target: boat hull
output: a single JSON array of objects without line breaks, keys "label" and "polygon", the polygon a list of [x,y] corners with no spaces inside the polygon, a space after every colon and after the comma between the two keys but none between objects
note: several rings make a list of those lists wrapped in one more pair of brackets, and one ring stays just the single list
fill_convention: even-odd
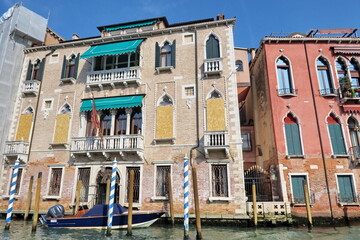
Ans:
[{"label": "boat hull", "polygon": [[[50,228],[91,228],[102,229],[107,227],[107,222],[108,216],[90,216],[88,217],[75,217],[53,218],[46,218],[46,225]],[[133,214],[132,219],[133,217],[132,226],[133,228],[137,228],[148,227],[165,213],[162,211],[144,211],[142,212],[138,212]],[[128,218],[128,214],[122,213],[124,214],[113,214],[113,221],[112,228],[114,229],[127,228]]]}]

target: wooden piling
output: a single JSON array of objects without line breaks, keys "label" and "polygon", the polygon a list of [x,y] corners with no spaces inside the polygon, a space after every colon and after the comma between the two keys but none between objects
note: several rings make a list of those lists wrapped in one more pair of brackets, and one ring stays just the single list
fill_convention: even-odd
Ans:
[{"label": "wooden piling", "polygon": [[134,184],[134,170],[130,170],[129,188],[128,191],[129,195],[128,196],[128,204],[129,202],[128,211],[128,221],[127,234],[128,236],[132,235],[132,214],[133,200],[133,196],[134,188],[133,190]]},{"label": "wooden piling", "polygon": [[168,173],[168,183],[169,199],[170,210],[171,220],[171,224],[174,225],[174,214],[173,197],[172,186],[171,175],[172,174]]},{"label": "wooden piling", "polygon": [[77,185],[76,196],[76,200],[74,214],[76,215],[78,213],[80,204],[80,199],[82,184],[82,180],[78,180]]},{"label": "wooden piling", "polygon": [[28,194],[27,192],[26,207],[24,216],[24,220],[27,220],[28,218],[29,212],[31,207],[32,191],[33,185],[33,181],[34,177],[32,175],[29,182]]},{"label": "wooden piling", "polygon": [[197,234],[196,238],[198,239],[202,239],[201,226],[201,222],[199,204],[199,198],[197,180],[197,174],[195,166],[194,168],[193,166],[192,171],[193,184],[194,194],[195,210],[196,220],[196,224]]},{"label": "wooden piling", "polygon": [[38,220],[39,206],[40,198],[41,186],[42,176],[42,172],[39,172],[38,176],[36,189],[35,202],[35,206],[32,225],[32,231],[36,231],[37,224]]},{"label": "wooden piling", "polygon": [[109,205],[107,204],[109,204],[110,192],[110,186],[111,182],[109,177],[106,182],[107,186],[106,184],[106,200],[105,204]]},{"label": "wooden piling", "polygon": [[257,227],[258,221],[257,216],[258,218],[257,213],[257,207],[256,192],[256,187],[255,182],[253,179],[252,187],[253,207],[254,224],[255,227]]},{"label": "wooden piling", "polygon": [[312,217],[310,205],[310,200],[309,195],[308,186],[306,181],[304,181],[303,186],[305,199],[307,215],[308,221],[308,226],[310,230],[312,227]]}]

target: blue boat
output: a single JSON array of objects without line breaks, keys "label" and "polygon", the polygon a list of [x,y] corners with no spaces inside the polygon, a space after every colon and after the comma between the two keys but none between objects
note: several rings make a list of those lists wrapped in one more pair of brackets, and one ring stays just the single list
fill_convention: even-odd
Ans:
[{"label": "blue boat", "polygon": [[[50,228],[87,228],[106,229],[108,216],[107,217],[108,209],[108,205],[96,205],[89,210],[85,210],[81,211],[76,215],[64,216],[64,211],[62,205],[58,205],[54,208],[58,210],[54,215],[54,211],[51,212],[52,209],[50,207],[48,214],[40,216],[40,222]],[[162,210],[150,210],[148,211],[133,211],[132,222],[132,227],[135,228],[149,227],[152,224],[166,212]],[[119,204],[114,204],[113,217],[113,221],[112,228],[114,229],[127,228],[128,222],[128,213],[127,209],[123,207]]]}]

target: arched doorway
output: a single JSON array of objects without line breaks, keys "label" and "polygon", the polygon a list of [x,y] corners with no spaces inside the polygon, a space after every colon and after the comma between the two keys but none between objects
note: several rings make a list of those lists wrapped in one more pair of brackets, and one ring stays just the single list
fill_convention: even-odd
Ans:
[{"label": "arched doorway", "polygon": [[[106,191],[107,179],[111,179],[112,172],[112,168],[111,167],[107,167],[104,169],[99,171],[96,180],[97,187],[96,200],[96,204],[105,204],[106,202]],[[114,202],[115,203],[119,203],[119,191],[120,177],[118,173],[116,173],[115,195]]]},{"label": "arched doorway", "polygon": [[261,167],[256,165],[254,165],[247,170],[244,175],[245,179],[245,185],[246,195],[248,198],[247,202],[248,201],[252,201],[252,186],[253,182],[255,183],[256,187],[256,197],[257,201],[261,202],[272,201],[272,190],[271,185],[270,174]]}]

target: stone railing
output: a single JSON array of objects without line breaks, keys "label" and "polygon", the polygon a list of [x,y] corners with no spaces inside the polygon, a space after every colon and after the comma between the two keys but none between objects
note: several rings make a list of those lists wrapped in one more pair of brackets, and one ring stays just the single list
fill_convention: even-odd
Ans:
[{"label": "stone railing", "polygon": [[100,137],[84,137],[72,138],[71,152],[86,152],[109,151],[133,150],[143,150],[143,135],[120,135],[118,136],[104,136],[102,140]]},{"label": "stone railing", "polygon": [[228,139],[228,135],[227,131],[206,131],[204,134],[204,146],[207,147],[213,147],[228,146],[229,144]]},{"label": "stone railing", "polygon": [[7,141],[5,144],[5,148],[4,155],[17,155],[21,154],[26,155],[29,153],[29,142],[21,141]]},{"label": "stone railing", "polygon": [[205,59],[204,62],[204,71],[205,75],[218,74],[222,72],[222,60],[221,58],[217,58],[215,59]]},{"label": "stone railing", "polygon": [[[257,216],[265,220],[266,219],[268,220],[280,218],[286,219],[291,217],[291,210],[290,203],[284,202],[257,202]],[[247,202],[247,212],[250,217],[254,217],[253,204],[252,202]]]},{"label": "stone railing", "polygon": [[128,68],[123,68],[100,71],[96,71],[90,72],[87,75],[87,80],[86,82],[88,86],[102,84],[108,84],[121,83],[125,84],[129,81],[139,81],[140,79],[140,67],[132,67]]},{"label": "stone railing", "polygon": [[40,84],[40,81],[36,80],[26,80],[23,87],[23,93],[26,94],[34,94],[38,93]]}]

